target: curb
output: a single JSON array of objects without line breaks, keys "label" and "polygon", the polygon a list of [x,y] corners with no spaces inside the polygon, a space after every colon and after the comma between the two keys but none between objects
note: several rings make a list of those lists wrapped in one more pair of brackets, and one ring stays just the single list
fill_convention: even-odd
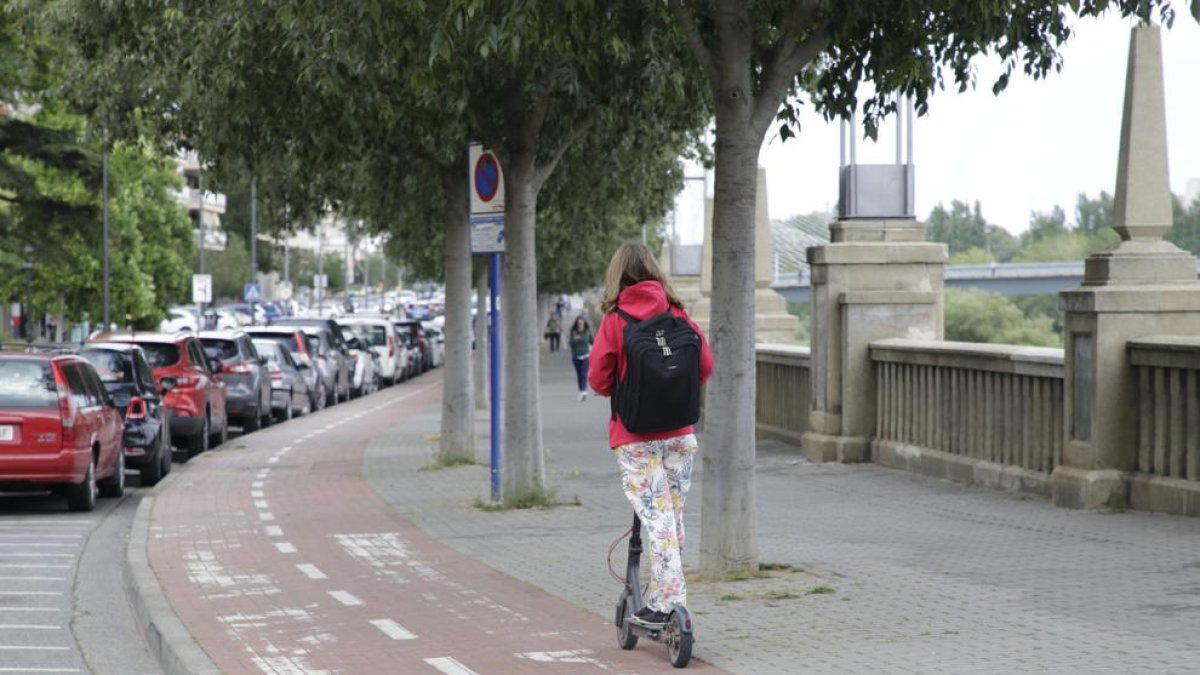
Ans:
[{"label": "curb", "polygon": [[[171,607],[148,560],[147,549],[151,510],[155,501],[155,494],[149,494],[140,501],[134,518],[126,551],[126,564],[124,568],[126,592],[137,623],[152,654],[158,661],[166,675],[217,675],[221,672],[190,635]],[[170,475],[160,485],[173,483]]]}]

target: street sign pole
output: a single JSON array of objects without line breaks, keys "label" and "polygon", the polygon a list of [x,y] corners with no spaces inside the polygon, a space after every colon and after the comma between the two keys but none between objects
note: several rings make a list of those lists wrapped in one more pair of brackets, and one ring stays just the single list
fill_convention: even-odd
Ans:
[{"label": "street sign pole", "polygon": [[491,432],[491,498],[493,502],[499,502],[501,497],[500,482],[500,390],[500,338],[498,296],[500,285],[500,275],[501,253],[490,254],[489,307],[490,312],[489,337]]},{"label": "street sign pole", "polygon": [[491,497],[493,503],[501,500],[500,464],[502,451],[500,421],[501,391],[499,301],[501,256],[504,250],[505,193],[502,170],[498,158],[479,144],[473,142],[468,149],[469,204],[472,254],[489,254],[489,361],[490,365]]}]

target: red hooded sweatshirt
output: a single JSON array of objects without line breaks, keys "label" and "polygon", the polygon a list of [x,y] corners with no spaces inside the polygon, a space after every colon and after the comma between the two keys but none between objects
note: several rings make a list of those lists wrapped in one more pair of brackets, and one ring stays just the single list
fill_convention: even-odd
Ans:
[{"label": "red hooded sweatshirt", "polygon": [[[600,323],[590,355],[588,381],[593,390],[603,396],[611,396],[614,385],[613,374],[617,371],[624,380],[626,365],[623,332],[628,321],[615,312],[609,312]],[[701,339],[700,370],[700,385],[704,385],[713,370],[713,357],[705,335],[683,310],[669,305],[662,285],[656,281],[644,281],[623,289],[618,298],[618,307],[640,321],[662,313],[670,307],[672,314],[684,318],[697,332]],[[671,431],[643,434],[638,434],[628,431],[617,416],[609,421],[609,447],[614,448],[630,443],[665,439],[693,433],[694,429],[691,425]]]}]

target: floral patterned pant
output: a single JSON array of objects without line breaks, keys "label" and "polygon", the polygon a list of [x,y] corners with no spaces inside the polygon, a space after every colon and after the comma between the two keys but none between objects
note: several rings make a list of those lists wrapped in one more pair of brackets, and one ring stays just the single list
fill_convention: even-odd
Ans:
[{"label": "floral patterned pant", "polygon": [[693,433],[664,440],[631,443],[614,448],[622,475],[624,491],[646,529],[650,551],[651,579],[645,604],[652,609],[666,612],[674,605],[686,606],[686,584],[682,568],[681,553],[684,536],[683,510],[690,483],[697,442]]}]

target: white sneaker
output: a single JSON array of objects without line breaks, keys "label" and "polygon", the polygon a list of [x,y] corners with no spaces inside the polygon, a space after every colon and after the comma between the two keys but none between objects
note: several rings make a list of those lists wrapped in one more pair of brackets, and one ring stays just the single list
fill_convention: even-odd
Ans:
[{"label": "white sneaker", "polygon": [[584,391],[580,391],[579,394],[579,401],[583,401],[587,398],[587,394],[586,390]]}]

